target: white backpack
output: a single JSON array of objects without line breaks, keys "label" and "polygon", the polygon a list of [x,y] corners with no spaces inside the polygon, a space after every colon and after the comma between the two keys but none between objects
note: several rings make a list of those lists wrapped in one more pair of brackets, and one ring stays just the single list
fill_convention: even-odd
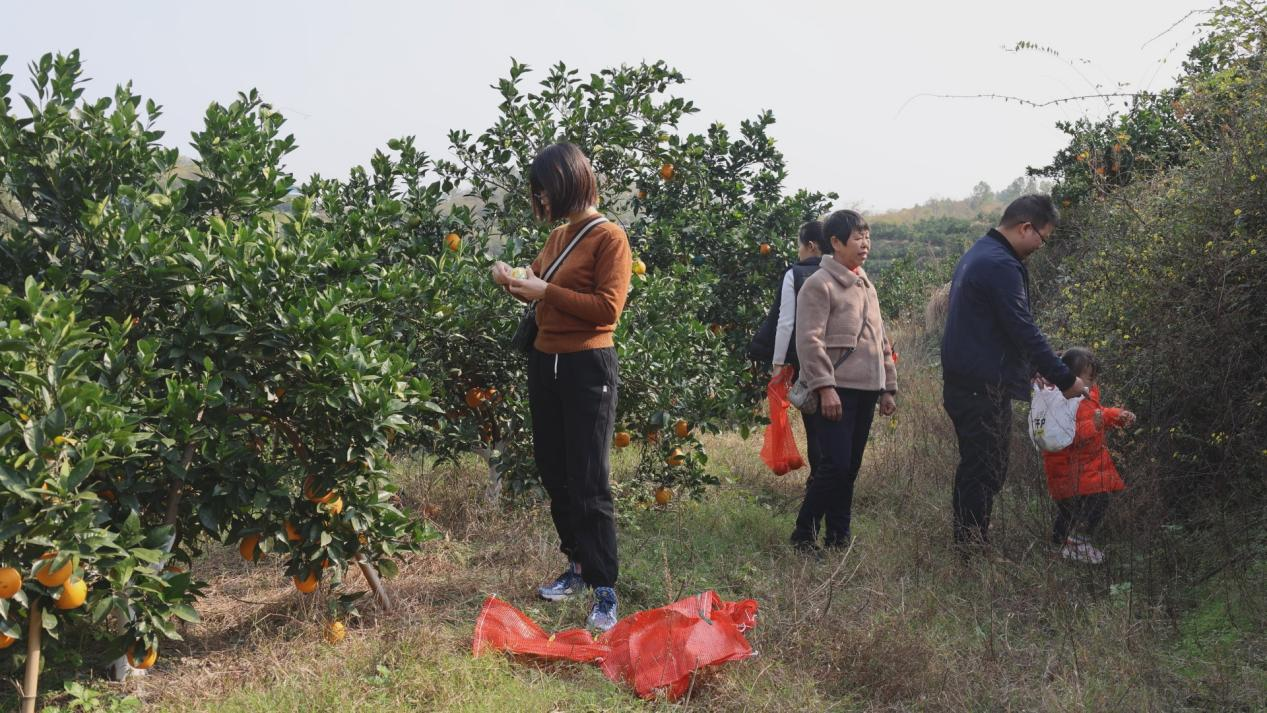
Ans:
[{"label": "white backpack", "polygon": [[1060,390],[1052,386],[1044,387],[1034,384],[1029,417],[1029,435],[1036,448],[1042,451],[1053,452],[1063,450],[1073,443],[1076,432],[1076,415],[1083,396],[1067,400]]}]

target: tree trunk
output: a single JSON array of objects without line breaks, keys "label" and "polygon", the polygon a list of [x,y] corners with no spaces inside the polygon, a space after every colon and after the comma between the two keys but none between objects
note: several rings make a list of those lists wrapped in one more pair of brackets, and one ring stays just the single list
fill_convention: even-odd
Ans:
[{"label": "tree trunk", "polygon": [[500,498],[503,484],[501,473],[493,463],[492,458],[494,452],[504,450],[506,441],[499,441],[494,447],[477,449],[475,453],[485,460],[488,470],[488,483],[485,490],[485,499],[491,505],[496,504]]},{"label": "tree trunk", "polygon": [[41,655],[42,615],[39,600],[33,599],[30,607],[27,646],[27,657],[24,681],[21,692],[21,713],[35,713],[36,707]]},{"label": "tree trunk", "polygon": [[358,555],[354,560],[381,604],[386,610],[390,611],[394,609],[394,606],[384,587],[376,569],[371,565],[363,555]]}]

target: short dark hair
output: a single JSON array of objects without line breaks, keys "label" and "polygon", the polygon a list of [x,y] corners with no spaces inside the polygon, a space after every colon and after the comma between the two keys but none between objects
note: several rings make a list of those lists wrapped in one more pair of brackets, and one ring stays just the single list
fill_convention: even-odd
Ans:
[{"label": "short dark hair", "polygon": [[829,239],[824,234],[823,223],[819,220],[812,220],[802,224],[799,230],[798,238],[800,243],[804,245],[808,245],[812,244],[817,246],[822,254],[832,254],[834,250]]},{"label": "short dark hair", "polygon": [[869,226],[865,219],[858,212],[846,209],[833,212],[823,221],[823,232],[825,242],[830,243],[831,238],[835,237],[843,244],[847,242],[854,231],[869,231]]},{"label": "short dark hair", "polygon": [[1089,369],[1091,378],[1096,378],[1100,370],[1100,365],[1094,354],[1089,348],[1081,347],[1071,347],[1063,352],[1061,359],[1075,376],[1079,376]]},{"label": "short dark hair", "polygon": [[[530,200],[535,218],[542,220],[557,221],[572,213],[584,210],[595,205],[597,201],[597,188],[595,176],[589,160],[578,147],[570,143],[557,143],[543,149],[535,158],[531,166],[529,175],[532,194]],[[548,213],[537,197],[543,192],[549,199]]]},{"label": "short dark hair", "polygon": [[1027,194],[1013,200],[1005,209],[999,223],[1001,228],[1010,228],[1027,222],[1032,224],[1037,230],[1056,224],[1059,220],[1059,212],[1050,195],[1044,194]]}]

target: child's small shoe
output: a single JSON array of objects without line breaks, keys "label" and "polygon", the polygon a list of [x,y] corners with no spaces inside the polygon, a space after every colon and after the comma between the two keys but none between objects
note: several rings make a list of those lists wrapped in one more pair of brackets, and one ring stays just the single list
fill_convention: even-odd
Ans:
[{"label": "child's small shoe", "polygon": [[1076,536],[1069,536],[1059,551],[1060,556],[1066,559],[1077,562],[1096,565],[1101,564],[1104,560],[1103,552],[1094,547],[1084,538]]}]

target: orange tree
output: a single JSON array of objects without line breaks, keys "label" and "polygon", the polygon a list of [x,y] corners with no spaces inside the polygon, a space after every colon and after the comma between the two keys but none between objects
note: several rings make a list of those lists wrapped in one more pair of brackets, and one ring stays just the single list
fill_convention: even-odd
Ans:
[{"label": "orange tree", "polygon": [[[409,440],[446,459],[474,450],[487,457],[494,490],[504,482],[514,493],[535,490],[523,359],[506,345],[520,314],[518,303],[491,284],[487,269],[496,258],[524,266],[537,254],[550,227],[534,222],[528,202],[528,169],[538,150],[555,141],[576,142],[590,156],[599,179],[600,209],[626,227],[635,253],[635,279],[616,339],[622,364],[617,447],[631,444],[641,450],[637,478],[694,492],[715,479],[705,471],[707,457],[697,438],[702,431],[750,427],[756,420],[760,380],[743,358],[743,349],[795,247],[793,237],[800,222],[824,211],[828,196],[805,192],[783,197],[784,162],[765,132],[774,119],[767,113],[743,125],[738,139],[716,124],[704,135],[679,133],[679,123],[696,107],[665,92],[684,81],[680,74],[662,63],[608,69],[586,77],[563,65],[553,66],[534,93],[522,88],[529,67],[516,62],[497,86],[501,99],[497,121],[482,133],[450,132],[453,159],[435,160],[418,150],[412,138],[395,139],[345,181],[315,179],[304,187],[333,232],[352,244],[373,244],[381,264],[412,274],[411,297],[365,306],[383,334],[400,344],[434,382],[435,413],[423,415]],[[650,498],[650,487],[635,491]]]},{"label": "orange tree", "polygon": [[[21,613],[46,612],[84,584],[85,606],[64,609],[70,616],[112,621],[119,653],[155,651],[160,637],[176,637],[172,616],[194,619],[198,586],[188,564],[208,542],[232,543],[251,559],[278,552],[300,590],[339,580],[350,563],[391,573],[393,557],[428,537],[424,526],[398,509],[384,458],[389,441],[428,400],[430,389],[394,343],[379,336],[362,306],[408,294],[365,246],[344,244],[313,211],[280,164],[294,142],[280,133],[282,119],[253,93],[208,109],[205,129],[194,134],[192,165],[158,144],[158,108],[121,87],[110,98],[83,101],[78,55],[46,56],[32,66],[34,94],[23,117],[13,112],[9,75],[0,76],[0,275],[8,333],[0,345],[0,469],[4,537],[0,539],[0,566],[21,572],[20,591],[5,601],[0,631],[14,638]],[[59,574],[68,561],[71,580],[35,576],[46,567]],[[55,632],[58,618],[46,613],[35,620]]]}]

